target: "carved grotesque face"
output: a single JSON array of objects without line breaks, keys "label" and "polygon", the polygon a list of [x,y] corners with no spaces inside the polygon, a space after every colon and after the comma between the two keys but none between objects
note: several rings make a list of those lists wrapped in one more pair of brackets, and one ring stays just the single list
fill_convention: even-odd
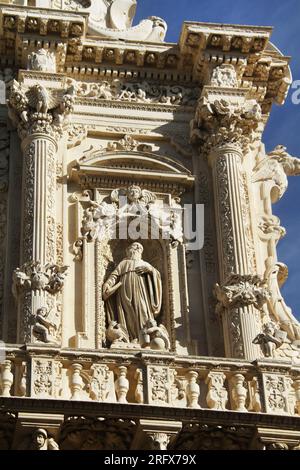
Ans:
[{"label": "carved grotesque face", "polygon": [[37,431],[33,436],[33,443],[35,447],[39,449],[43,447],[45,444],[46,439],[46,435],[41,431]]},{"label": "carved grotesque face", "polygon": [[126,253],[127,257],[131,259],[141,259],[143,250],[143,246],[140,243],[136,242],[132,244],[127,248]]},{"label": "carved grotesque face", "polygon": [[139,187],[133,186],[131,186],[128,191],[128,199],[132,202],[136,202],[140,199],[141,195],[141,191]]}]

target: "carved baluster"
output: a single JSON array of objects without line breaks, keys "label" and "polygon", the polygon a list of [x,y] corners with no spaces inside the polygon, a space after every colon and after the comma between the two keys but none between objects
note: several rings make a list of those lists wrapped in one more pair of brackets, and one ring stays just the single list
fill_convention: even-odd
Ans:
[{"label": "carved baluster", "polygon": [[296,400],[296,409],[298,414],[300,415],[300,377],[297,377],[294,381],[293,386],[295,390]]},{"label": "carved baluster", "polygon": [[224,382],[227,376],[222,372],[217,372],[211,371],[208,375],[205,382],[208,386],[208,392],[206,398],[207,404],[209,408],[213,409],[222,410],[226,410],[226,405],[228,401],[228,392],[224,386]]},{"label": "carved baluster", "polygon": [[247,397],[247,390],[244,385],[245,379],[243,375],[239,373],[233,375],[230,381],[231,387],[231,395],[234,405],[234,409],[237,411],[246,412],[248,411],[245,406],[246,401]]},{"label": "carved baluster", "polygon": [[11,371],[12,367],[12,364],[10,360],[5,360],[3,364],[1,369],[2,369],[1,379],[2,391],[1,395],[4,397],[8,397],[11,396],[10,390],[13,383],[13,375]]},{"label": "carved baluster", "polygon": [[188,407],[191,408],[200,408],[200,406],[198,402],[199,401],[200,393],[200,388],[198,384],[197,383],[198,373],[194,371],[189,371],[187,375],[188,384],[187,387],[186,391],[188,403]]},{"label": "carved baluster", "polygon": [[127,368],[124,366],[120,366],[118,369],[118,374],[119,376],[115,383],[115,387],[118,400],[119,403],[127,403],[127,399],[126,398],[129,388],[129,382],[127,378],[126,379],[127,372]]},{"label": "carved baluster", "polygon": [[257,377],[254,377],[252,381],[249,384],[250,402],[249,411],[260,412],[262,411],[261,395],[260,390],[259,382]]},{"label": "carved baluster", "polygon": [[83,388],[83,381],[81,377],[81,372],[83,367],[81,364],[75,363],[71,366],[72,373],[71,384],[71,390],[72,394],[71,399],[74,400],[80,400],[81,398],[81,392]]},{"label": "carved baluster", "polygon": [[141,369],[137,369],[135,373],[135,378],[137,381],[137,383],[135,391],[135,398],[138,404],[139,403],[144,403],[143,383],[143,372]]}]

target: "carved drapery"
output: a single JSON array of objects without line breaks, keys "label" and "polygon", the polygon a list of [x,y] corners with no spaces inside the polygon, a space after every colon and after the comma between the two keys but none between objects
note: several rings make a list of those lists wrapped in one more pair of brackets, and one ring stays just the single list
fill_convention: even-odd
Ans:
[{"label": "carved drapery", "polygon": [[[199,101],[194,122],[192,126],[192,139],[199,145],[202,153],[207,157],[212,169],[215,200],[215,208],[221,283],[232,291],[232,279],[237,275],[237,292],[240,284],[244,282],[246,276],[247,290],[253,291],[256,284],[253,275],[253,266],[255,262],[253,243],[249,229],[249,205],[246,196],[242,165],[243,157],[247,152],[250,144],[253,140],[261,114],[259,105],[253,100],[247,100],[244,92],[225,89],[216,89],[207,87]],[[261,325],[259,310],[267,298],[264,294],[258,306],[256,295],[252,296],[249,302],[248,295],[240,296],[237,302],[224,302],[218,310],[222,315],[226,356],[253,359],[259,357],[260,353],[259,348],[251,342],[259,331]],[[220,302],[220,290],[217,289],[218,298]]]},{"label": "carved drapery", "polygon": [[9,113],[11,119],[18,130],[21,139],[24,158],[23,171],[23,225],[21,251],[21,267],[15,270],[13,290],[18,304],[18,340],[28,342],[36,341],[49,342],[60,342],[60,322],[58,308],[57,295],[62,289],[66,267],[60,267],[55,264],[56,258],[56,204],[55,200],[56,182],[56,156],[59,140],[67,123],[66,117],[71,113],[73,102],[72,89],[64,90],[48,90],[41,85],[37,85],[27,88],[14,80],[10,90],[9,103]]}]

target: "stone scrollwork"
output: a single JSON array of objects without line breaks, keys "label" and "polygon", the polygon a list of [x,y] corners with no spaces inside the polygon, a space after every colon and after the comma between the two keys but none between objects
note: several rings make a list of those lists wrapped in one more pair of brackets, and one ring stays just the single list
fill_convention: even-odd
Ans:
[{"label": "stone scrollwork", "polygon": [[260,217],[258,225],[260,237],[262,240],[266,240],[273,239],[276,243],[282,238],[286,235],[286,229],[280,225],[280,220],[277,216],[273,215],[267,215],[265,214]]},{"label": "stone scrollwork", "polygon": [[128,135],[126,135],[121,139],[117,141],[111,142],[108,143],[107,150],[112,151],[120,150],[131,151],[152,151],[152,146],[143,144],[135,140],[132,136]]},{"label": "stone scrollwork", "polygon": [[20,268],[15,269],[13,276],[13,292],[16,298],[23,292],[30,291],[45,291],[54,295],[60,292],[63,287],[68,268],[67,266],[59,266],[55,264],[47,264],[43,267],[40,262],[34,261],[26,263]]},{"label": "stone scrollwork", "polygon": [[67,90],[50,90],[39,84],[34,85],[27,89],[22,85],[14,80],[11,87],[8,101],[9,111],[9,116],[18,129],[22,138],[28,134],[43,133],[56,137],[61,135],[66,118],[72,111],[75,97],[75,88],[72,84]]},{"label": "stone scrollwork", "polygon": [[89,0],[85,2],[78,0],[77,3],[86,8],[90,14],[88,20],[88,31],[90,34],[113,39],[133,40],[159,42],[163,42],[167,31],[167,24],[163,19],[156,17],[150,17],[146,20],[142,20],[137,26],[131,26],[135,15],[137,0]]},{"label": "stone scrollwork", "polygon": [[215,294],[218,300],[217,311],[220,312],[224,309],[229,309],[242,307],[252,305],[260,310],[270,297],[270,293],[265,282],[261,277],[254,275],[232,275],[227,282],[223,285],[216,284],[215,289]]}]

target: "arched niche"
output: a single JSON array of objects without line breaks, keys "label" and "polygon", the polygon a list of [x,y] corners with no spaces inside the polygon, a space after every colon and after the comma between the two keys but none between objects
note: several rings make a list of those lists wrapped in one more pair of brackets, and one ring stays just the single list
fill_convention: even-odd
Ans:
[{"label": "arched niche", "polygon": [[[152,201],[152,206],[159,211],[162,207],[170,207],[173,211],[174,205],[178,207],[181,194],[193,187],[194,178],[184,166],[166,156],[156,155],[149,152],[114,151],[104,153],[96,152],[88,157],[84,157],[73,163],[70,169],[70,179],[79,187],[73,198],[76,208],[76,231],[73,235],[74,251],[76,260],[81,266],[77,271],[81,277],[81,331],[77,332],[76,348],[93,347],[97,349],[106,347],[105,330],[107,326],[105,306],[102,296],[102,286],[109,273],[119,262],[126,246],[130,243],[130,236],[126,240],[112,239],[106,236],[99,238],[95,226],[100,219],[94,216],[94,211],[103,204],[117,205],[111,200],[113,192],[125,190],[133,185],[140,188],[147,193],[155,196],[155,202]],[[161,235],[157,239],[138,240],[144,247],[143,258],[161,272],[163,287],[163,306],[158,320],[168,329],[172,350],[182,354],[188,354],[190,343],[188,295],[185,260],[185,248],[183,243],[164,239]]]}]

